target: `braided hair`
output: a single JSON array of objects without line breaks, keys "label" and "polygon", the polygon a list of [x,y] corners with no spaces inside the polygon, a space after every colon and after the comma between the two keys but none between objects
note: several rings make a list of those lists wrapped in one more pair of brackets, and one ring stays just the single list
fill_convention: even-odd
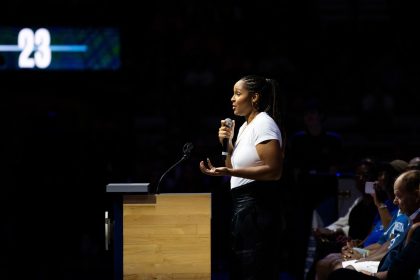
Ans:
[{"label": "braided hair", "polygon": [[244,82],[248,91],[252,95],[258,93],[259,97],[258,103],[256,104],[257,110],[261,112],[265,112],[272,117],[281,130],[282,134],[282,138],[283,145],[285,145],[286,137],[284,126],[283,113],[280,107],[284,104],[280,104],[279,87],[278,83],[276,80],[256,75],[248,75],[241,78],[240,80]]}]

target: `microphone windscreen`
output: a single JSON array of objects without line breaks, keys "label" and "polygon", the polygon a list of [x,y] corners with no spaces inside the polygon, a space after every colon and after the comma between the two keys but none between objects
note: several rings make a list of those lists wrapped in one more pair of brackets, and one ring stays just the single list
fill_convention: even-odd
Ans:
[{"label": "microphone windscreen", "polygon": [[184,154],[190,154],[192,150],[194,147],[192,143],[188,142],[189,143],[185,143],[183,147],[183,150]]},{"label": "microphone windscreen", "polygon": [[232,127],[233,123],[232,119],[228,118],[226,118],[225,121],[225,126],[226,126],[230,128]]},{"label": "microphone windscreen", "polygon": [[[222,156],[226,157],[228,154],[228,147],[229,149],[228,143],[228,139],[226,138],[224,138],[222,142]],[[232,119],[228,118],[227,117],[224,121],[224,125],[227,127],[232,128],[233,124],[233,123]]]}]

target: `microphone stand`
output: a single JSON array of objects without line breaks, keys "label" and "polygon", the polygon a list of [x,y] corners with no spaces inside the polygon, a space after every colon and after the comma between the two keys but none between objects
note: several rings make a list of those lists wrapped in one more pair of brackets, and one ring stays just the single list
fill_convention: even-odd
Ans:
[{"label": "microphone stand", "polygon": [[164,177],[174,168],[179,164],[185,160],[189,157],[193,147],[192,143],[185,143],[183,149],[184,154],[183,157],[179,160],[163,173],[158,182],[156,189],[155,194],[159,194],[159,187]]}]

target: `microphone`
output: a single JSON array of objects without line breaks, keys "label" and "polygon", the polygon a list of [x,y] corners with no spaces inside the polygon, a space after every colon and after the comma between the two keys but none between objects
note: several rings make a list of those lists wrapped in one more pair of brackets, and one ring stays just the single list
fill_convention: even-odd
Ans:
[{"label": "microphone", "polygon": [[156,187],[155,194],[159,194],[159,187],[164,177],[174,168],[179,164],[189,158],[193,148],[194,147],[192,143],[188,142],[189,143],[185,143],[183,147],[183,155],[181,159],[179,160],[163,173],[163,174],[160,178]]},{"label": "microphone", "polygon": [[[225,159],[228,154],[229,142],[228,143],[229,139],[227,138],[223,138],[222,145],[222,155],[224,159]],[[232,119],[226,117],[224,125],[227,127],[232,128],[233,124],[233,123]]]}]

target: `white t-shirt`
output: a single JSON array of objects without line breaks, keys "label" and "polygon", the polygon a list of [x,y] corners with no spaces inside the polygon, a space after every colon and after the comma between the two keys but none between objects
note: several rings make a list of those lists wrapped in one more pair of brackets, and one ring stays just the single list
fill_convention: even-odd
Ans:
[{"label": "white t-shirt", "polygon": [[345,216],[341,217],[333,223],[326,227],[327,229],[335,231],[336,230],[340,229],[344,232],[347,237],[350,229],[349,220],[350,214],[353,209],[363,198],[362,196],[361,196],[356,199],[348,210]]},{"label": "white t-shirt", "polygon": [[[280,147],[282,146],[281,133],[279,128],[273,119],[265,112],[261,112],[248,124],[246,122],[240,127],[231,158],[232,168],[240,168],[261,165],[261,160],[257,154],[256,145],[262,142],[275,139],[279,141]],[[231,179],[231,189],[251,182],[256,180],[232,176]]]}]

